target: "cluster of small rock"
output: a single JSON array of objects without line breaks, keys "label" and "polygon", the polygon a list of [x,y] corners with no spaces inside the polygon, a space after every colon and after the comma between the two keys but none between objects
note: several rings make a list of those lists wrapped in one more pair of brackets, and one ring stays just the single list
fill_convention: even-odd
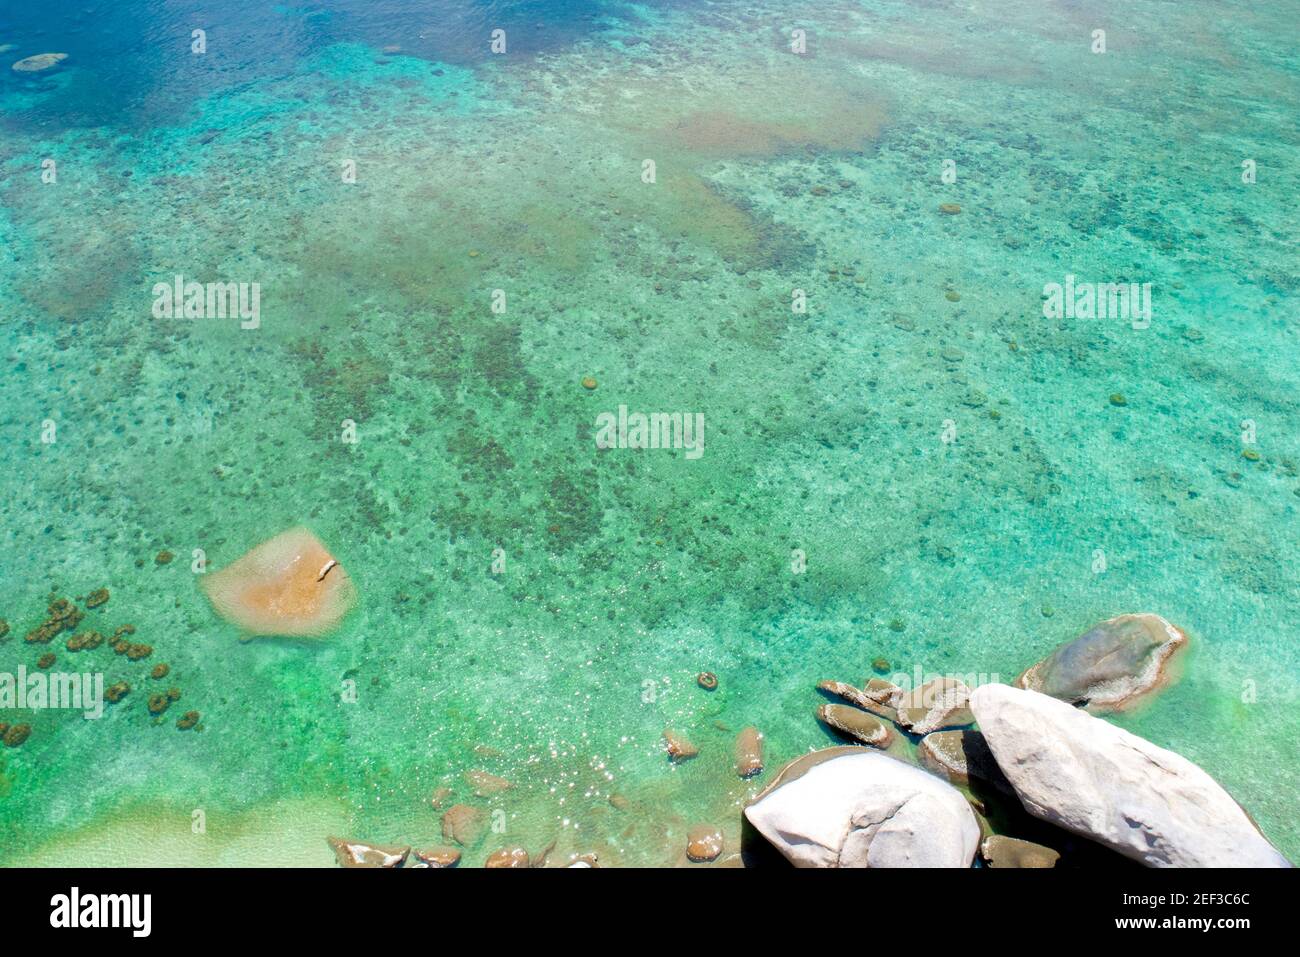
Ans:
[{"label": "cluster of small rock", "polygon": [[[341,867],[452,867],[461,861],[461,849],[475,849],[489,829],[489,813],[484,808],[463,802],[444,807],[454,793],[451,787],[437,788],[431,799],[432,808],[442,811],[440,832],[447,843],[422,852],[407,846],[384,845],[332,837],[327,838]],[[686,861],[703,864],[715,862],[723,855],[726,843],[722,829],[712,824],[703,823],[690,826],[686,835]],[[745,780],[763,772],[763,735],[751,725],[737,733],[733,753],[735,774]],[[485,858],[483,867],[544,867],[555,842],[533,855],[520,846],[496,849]],[[462,776],[476,798],[492,798],[514,787],[510,781],[485,771],[472,769]],[[693,759],[701,753],[684,735],[667,728],[662,735],[667,759],[672,765]],[[590,868],[599,866],[595,853],[572,854],[565,867]],[[698,686],[707,693],[718,689],[717,675],[703,671],[697,678]],[[627,810],[629,801],[615,792],[608,801],[617,810]],[[410,863],[413,852],[416,863]]]},{"label": "cluster of small rock", "polygon": [[[737,734],[733,748],[734,770],[740,778],[747,779],[762,773],[764,769],[762,733],[755,726],[746,726]],[[726,847],[721,829],[711,824],[696,824],[690,828],[687,834],[686,859],[692,863],[710,863],[718,860]],[[662,733],[669,762],[677,763],[697,757],[700,751],[684,737],[672,729],[667,729]],[[715,691],[719,680],[711,672],[702,672],[697,678],[697,685],[707,691]]]},{"label": "cluster of small rock", "polygon": [[[67,653],[77,655],[106,645],[116,654],[134,662],[152,657],[153,645],[128,640],[137,632],[133,624],[124,624],[116,628],[108,638],[95,629],[78,630],[88,611],[100,610],[110,601],[110,590],[101,586],[78,600],[84,608],[67,598],[52,592],[48,597],[45,619],[24,636],[27,645],[47,646],[63,632],[73,632],[63,645]],[[183,696],[181,690],[174,686],[148,697],[146,707],[150,715],[158,718]],[[4,724],[5,731],[0,731],[0,742],[9,747],[18,747],[30,737],[31,727],[27,724]],[[132,690],[130,682],[119,680],[105,688],[104,696],[108,704],[120,703]],[[190,710],[175,722],[179,730],[201,729],[199,712]],[[34,663],[39,670],[50,670],[59,660],[55,652],[43,652]],[[160,681],[170,674],[170,665],[158,662],[150,671],[150,678]],[[0,642],[7,640],[10,630],[8,622],[0,618]],[[170,553],[161,553],[157,563],[164,564],[163,555],[170,561]]]},{"label": "cluster of small rock", "polygon": [[[469,850],[480,842],[489,828],[488,813],[482,807],[457,802],[444,810],[441,820],[442,837],[447,844],[418,849],[408,845],[388,845],[331,837],[327,839],[340,866],[352,868],[448,868],[457,866],[462,860],[462,848]],[[555,845],[554,841],[534,854],[519,845],[500,848],[488,853],[482,865],[488,868],[524,868],[545,866]],[[463,776],[477,798],[495,796],[513,787],[511,782],[485,771],[471,770]],[[572,857],[567,867],[596,867],[596,854],[577,854]],[[432,795],[431,804],[435,810],[440,810],[453,793],[451,788],[441,787]]]},{"label": "cluster of small rock", "polygon": [[[979,856],[988,867],[1034,868],[1121,861],[1119,855],[1152,867],[1290,866],[1230,795],[1197,765],[1095,716],[1130,709],[1176,679],[1176,665],[1189,640],[1183,632],[1157,615],[1139,613],[1105,621],[1026,670],[1013,685],[987,684],[973,690],[953,678],[938,678],[909,691],[875,676],[861,688],[839,681],[823,681],[818,688],[840,700],[818,707],[818,719],[858,743],[807,753],[784,766],[743,812],[753,830],[790,862],[801,867],[971,867]],[[349,867],[450,867],[461,861],[460,849],[477,845],[489,827],[486,810],[457,802],[442,814],[443,845],[425,851],[330,838],[340,864]],[[717,862],[726,844],[721,828],[697,823],[687,834],[686,861]],[[748,726],[735,739],[735,772],[744,779],[763,771],[762,734]],[[484,859],[484,867],[543,867],[552,845],[536,855],[519,846],[496,849]],[[662,738],[669,763],[689,761],[701,753],[683,734],[668,728]],[[478,797],[500,794],[511,783],[485,772],[472,770],[465,778]],[[594,854],[578,854],[565,866],[598,867]],[[717,677],[704,673],[698,684],[707,691],[717,687]],[[443,787],[432,800],[439,810],[452,791]],[[997,803],[1002,814],[989,814],[985,802]],[[616,794],[610,804],[627,806]]]}]

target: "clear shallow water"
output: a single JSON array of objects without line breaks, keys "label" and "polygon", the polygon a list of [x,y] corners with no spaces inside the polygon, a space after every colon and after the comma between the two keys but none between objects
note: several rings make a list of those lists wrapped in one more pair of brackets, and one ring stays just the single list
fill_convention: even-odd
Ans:
[{"label": "clear shallow water", "polygon": [[[181,859],[246,860],[260,841],[278,859],[328,859],[324,830],[380,841],[438,842],[433,788],[508,812],[506,829],[467,855],[472,863],[501,843],[599,851],[606,862],[678,864],[690,823],[714,821],[734,840],[748,784],[731,772],[733,732],[752,722],[767,734],[768,767],[831,740],[813,718],[818,679],[862,680],[882,655],[894,670],[998,674],[1005,680],[1102,617],[1155,610],[1188,629],[1196,646],[1182,682],[1124,725],[1199,762],[1231,790],[1289,857],[1300,853],[1295,776],[1300,420],[1296,387],[1297,5],[1214,4],[681,3],[672,5],[332,3],[295,7],[249,2],[195,14],[185,4],[99,3],[65,12],[0,9],[5,58],[65,50],[69,65],[47,78],[0,77],[0,443],[0,615],[12,623],[0,670],[35,664],[22,636],[43,618],[47,594],[113,590],[95,625],[133,622],[185,695],[158,727],[145,711],[146,667],[99,649],[60,662],[96,661],[137,689],[102,721],[37,711],[28,743],[0,752],[0,860],[119,859],[165,843]],[[324,642],[240,641],[200,595],[186,557],[200,547],[219,568],[278,529],[308,523],[343,561],[363,597],[341,630]],[[153,283],[186,277],[261,283],[262,324],[152,319]],[[705,454],[595,449],[594,417],[617,408],[705,413]],[[1044,320],[1041,290],[1065,278],[1153,283],[1151,328],[1110,320]],[[459,774],[478,767],[516,783],[501,799],[475,801]],[[669,725],[689,735],[702,756],[677,768],[666,764],[659,735]],[[203,712],[202,734],[174,730],[179,707]],[[1255,421],[1257,463],[1242,457],[1241,420]],[[511,52],[488,56],[486,34],[501,25]],[[188,53],[193,27],[208,28],[208,55]],[[195,807],[209,815],[205,844],[189,834]],[[788,52],[794,27],[808,30],[809,55]],[[720,675],[717,693],[694,687],[701,668]],[[41,159],[57,159],[58,184],[41,184]],[[1107,29],[1107,54],[1088,52],[1094,28]],[[807,291],[808,313],[791,313],[791,288]],[[359,443],[339,442],[343,419],[358,423]],[[1258,182],[1241,183],[1241,159],[1257,160]],[[790,573],[793,548],[808,553],[807,573]],[[40,443],[43,420],[59,424],[56,444]],[[505,549],[506,573],[491,575],[492,549]],[[339,700],[345,678],[360,688],[356,705]]]}]

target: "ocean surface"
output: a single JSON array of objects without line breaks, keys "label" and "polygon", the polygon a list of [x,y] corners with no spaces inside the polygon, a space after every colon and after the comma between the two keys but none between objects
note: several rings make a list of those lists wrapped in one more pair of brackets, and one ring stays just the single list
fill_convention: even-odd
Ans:
[{"label": "ocean surface", "polygon": [[[327,833],[384,843],[441,844],[434,790],[498,813],[468,865],[500,846],[598,853],[603,864],[680,865],[691,824],[716,823],[735,850],[743,804],[786,759],[837,740],[814,719],[817,681],[920,672],[1005,681],[1102,618],[1155,611],[1187,630],[1193,645],[1181,682],[1120,724],[1201,764],[1243,804],[1286,855],[1300,858],[1300,250],[1296,223],[1300,181],[1300,2],[681,0],[672,3],[185,0],[0,1],[0,619],[0,672],[58,653],[54,670],[96,670],[133,688],[98,721],[55,709],[0,713],[33,729],[26,743],[0,749],[0,863],[330,863]],[[195,549],[216,570],[280,530],[312,528],[356,582],[359,605],[329,638],[241,640],[199,591]],[[129,622],[148,659],[25,643],[53,595],[79,601],[101,587],[112,596],[83,623],[108,635]],[[629,411],[703,414],[704,452],[596,447],[597,415]],[[1045,286],[1071,282],[1150,284],[1150,319],[1044,317]],[[258,284],[259,321],[157,315],[155,285],[191,281]],[[732,740],[746,724],[764,732],[768,772],[747,782],[733,773]],[[663,754],[665,727],[689,737],[701,755],[675,766]],[[510,780],[509,791],[477,799],[462,775],[476,769]],[[45,51],[69,54],[54,70],[20,74],[9,64]],[[145,699],[170,686],[183,696],[157,719]],[[200,727],[182,732],[174,719],[193,708]]]}]

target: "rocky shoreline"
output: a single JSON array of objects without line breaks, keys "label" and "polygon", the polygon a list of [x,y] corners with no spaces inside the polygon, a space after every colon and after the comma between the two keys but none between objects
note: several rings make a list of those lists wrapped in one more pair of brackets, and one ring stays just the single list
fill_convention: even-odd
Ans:
[{"label": "rocky shoreline", "polygon": [[[839,682],[824,682],[818,687],[850,704],[821,707],[819,717],[865,744],[874,743],[861,727],[893,710],[898,728],[918,738],[916,756],[926,778],[916,778],[912,765],[891,755],[868,757],[862,748],[826,749],[795,759],[745,811],[748,822],[795,866],[972,866],[977,856],[992,867],[1053,867],[1059,864],[1105,864],[1108,854],[1152,867],[1290,867],[1231,796],[1197,765],[1095,716],[1122,711],[1146,701],[1175,680],[1187,634],[1156,614],[1135,614],[1104,621],[1021,673],[1013,685],[987,684],[971,689],[955,679],[939,678],[909,692],[875,678],[861,691]],[[851,705],[864,709],[851,719],[843,714]]]},{"label": "rocky shoreline", "polygon": [[[860,688],[842,681],[822,681],[817,690],[834,699],[817,707],[816,718],[853,743],[812,751],[786,763],[744,808],[740,846],[729,846],[722,829],[706,823],[689,828],[683,863],[750,867],[783,860],[798,867],[1159,867],[1290,867],[1241,806],[1198,765],[1100,718],[1149,701],[1177,679],[1180,660],[1189,645],[1187,634],[1156,614],[1132,614],[1105,620],[1024,671],[1012,685],[990,683],[971,688],[957,678],[939,677],[908,690],[876,676]],[[487,812],[459,803],[442,814],[445,845],[421,850],[330,837],[338,863],[346,867],[453,867],[486,835]],[[543,850],[498,847],[481,862],[488,867],[601,866],[595,853],[574,853],[565,861],[548,861],[554,842]],[[763,774],[763,735],[747,726],[735,738],[735,772],[742,780]],[[667,762],[690,761],[699,752],[681,732],[666,728],[663,738]],[[717,677],[701,675],[701,687],[712,691]]]}]

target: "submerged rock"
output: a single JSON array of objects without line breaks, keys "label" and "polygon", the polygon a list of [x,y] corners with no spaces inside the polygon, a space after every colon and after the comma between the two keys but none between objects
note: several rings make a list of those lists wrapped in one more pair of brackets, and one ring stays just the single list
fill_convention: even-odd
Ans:
[{"label": "submerged rock", "polygon": [[0,739],[5,747],[14,748],[21,746],[29,737],[31,732],[31,726],[25,723],[5,724],[2,737]]},{"label": "submerged rock", "polygon": [[685,738],[668,728],[663,734],[666,749],[670,759],[675,763],[693,758],[699,754],[698,749]]},{"label": "submerged rock", "polygon": [[723,839],[720,829],[710,825],[696,825],[688,832],[687,855],[690,861],[698,863],[714,861],[721,853],[723,848]]},{"label": "submerged rock", "polygon": [[816,713],[817,718],[833,728],[866,744],[883,749],[888,747],[893,741],[894,734],[891,728],[874,716],[856,708],[845,705],[827,703],[819,706]]},{"label": "submerged rock", "polygon": [[735,744],[735,765],[736,773],[742,778],[747,778],[763,772],[762,742],[764,737],[754,726],[747,726],[738,734]]},{"label": "submerged rock", "polygon": [[327,839],[334,851],[339,865],[348,868],[394,868],[404,863],[411,850],[410,846],[390,846],[374,845],[332,837]]},{"label": "submerged rock", "polygon": [[1057,851],[1039,844],[996,834],[986,837],[981,846],[981,855],[992,868],[1054,868],[1061,855]]},{"label": "submerged rock", "polygon": [[250,635],[272,635],[302,637],[323,635],[337,625],[355,601],[355,589],[348,575],[318,539],[306,528],[295,528],[282,533],[255,547],[226,568],[203,577],[202,588],[218,613]]},{"label": "submerged rock", "polygon": [[1100,623],[1025,671],[1014,683],[1017,687],[1040,692],[1073,704],[1083,704],[1092,713],[1105,713],[1128,708],[1171,681],[1171,668],[1179,652],[1187,646],[1189,640],[1182,631],[1158,615],[1143,613],[1122,615]]},{"label": "submerged rock", "polygon": [[12,66],[13,71],[24,73],[30,73],[43,72],[54,68],[68,58],[68,53],[41,53],[15,62]]},{"label": "submerged rock", "polygon": [[984,737],[978,730],[965,729],[933,732],[924,737],[918,747],[918,759],[925,768],[955,784],[967,784],[972,778],[984,781],[1007,794],[1014,794],[1013,789],[998,766]]},{"label": "submerged rock", "polygon": [[783,767],[769,786],[744,811],[749,822],[787,859],[799,867],[969,867],[980,842],[980,829],[970,805],[957,789],[924,771],[880,752],[850,746],[826,749],[801,756]]},{"label": "submerged rock", "polygon": [[862,689],[862,693],[875,702],[894,708],[903,693],[902,689],[888,680],[873,675],[866,682]]},{"label": "submerged rock", "polygon": [[[818,684],[818,689],[841,698],[855,706],[892,722],[897,720],[896,710],[886,702],[893,699],[893,694],[877,690],[874,694],[870,691],[857,688],[844,682],[834,681],[823,681]],[[880,682],[895,691],[899,691],[887,682]]]},{"label": "submerged rock", "polygon": [[970,690],[963,682],[950,678],[937,678],[901,695],[897,700],[898,723],[915,734],[922,735],[945,728],[958,727],[971,724],[975,721],[968,707]]},{"label": "submerged rock", "polygon": [[471,846],[479,841],[487,827],[486,812],[468,805],[458,804],[449,808],[442,816],[441,827],[444,839],[453,841],[464,846]]},{"label": "submerged rock", "polygon": [[966,755],[960,741],[961,731],[933,732],[921,740],[918,746],[917,758],[922,766],[953,784],[966,784],[970,778]]},{"label": "submerged rock", "polygon": [[473,789],[476,796],[485,797],[500,793],[513,787],[511,782],[498,776],[479,770],[471,770],[465,774],[466,780]]},{"label": "submerged rock", "polygon": [[1046,694],[995,684],[978,687],[970,700],[981,730],[1000,767],[1030,814],[1103,844],[1152,867],[1284,867],[1290,864],[1264,837],[1245,812],[1204,770],[1182,757]]},{"label": "submerged rock", "polygon": [[445,846],[435,846],[430,848],[414,850],[415,857],[423,866],[434,868],[448,868],[453,867],[461,860],[461,852],[457,849]]},{"label": "submerged rock", "polygon": [[529,868],[529,855],[526,849],[519,847],[496,850],[486,860],[484,866],[488,868]]}]

